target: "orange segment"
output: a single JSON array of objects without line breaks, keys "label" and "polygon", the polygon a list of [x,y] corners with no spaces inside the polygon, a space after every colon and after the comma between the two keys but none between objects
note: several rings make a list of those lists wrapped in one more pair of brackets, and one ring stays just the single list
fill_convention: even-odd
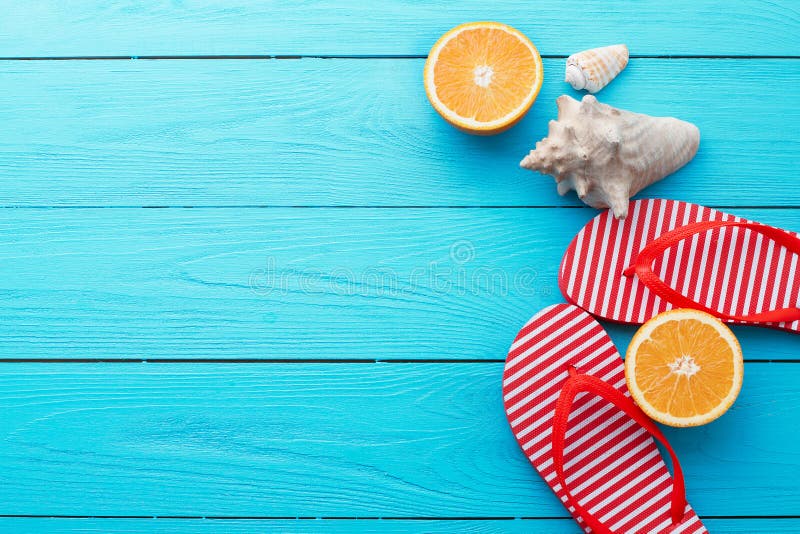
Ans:
[{"label": "orange segment", "polygon": [[633,337],[626,354],[625,369],[628,387],[635,402],[654,420],[673,426],[696,426],[708,423],[719,417],[732,405],[740,390],[743,376],[743,359],[740,345],[729,328],[712,315],[697,310],[679,309],[663,313],[646,322]]},{"label": "orange segment", "polygon": [[469,133],[486,134],[498,133],[508,128],[521,119],[533,103],[541,87],[543,72],[541,59],[535,47],[523,34],[510,26],[493,22],[475,22],[457,26],[441,37],[430,51],[425,67],[424,78],[426,93],[436,111],[451,124]]}]

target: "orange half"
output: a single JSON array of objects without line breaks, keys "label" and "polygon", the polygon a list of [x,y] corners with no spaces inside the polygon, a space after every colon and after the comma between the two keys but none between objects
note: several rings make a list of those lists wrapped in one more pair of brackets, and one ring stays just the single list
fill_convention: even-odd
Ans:
[{"label": "orange half", "polygon": [[530,40],[517,30],[507,25],[495,22],[473,22],[457,26],[442,36],[431,49],[424,70],[424,82],[427,95],[432,105],[443,118],[456,127],[469,133],[487,135],[501,132],[518,122],[533,104],[542,85],[543,69],[540,55]]},{"label": "orange half", "polygon": [[645,323],[634,336],[627,351],[625,365],[627,385],[634,400],[652,419],[671,426],[685,427],[706,424],[718,418],[730,408],[740,391],[743,377],[743,357],[739,343],[730,329],[715,317],[705,312],[688,309],[677,309],[660,314]]}]

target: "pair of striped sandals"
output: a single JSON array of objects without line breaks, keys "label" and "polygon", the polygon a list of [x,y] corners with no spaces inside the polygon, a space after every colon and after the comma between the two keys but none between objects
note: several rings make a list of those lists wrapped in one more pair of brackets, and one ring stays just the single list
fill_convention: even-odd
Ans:
[{"label": "pair of striped sandals", "polygon": [[[631,202],[628,218],[616,221],[608,211],[597,216],[578,233],[565,253],[559,272],[559,286],[569,304],[556,304],[537,313],[520,331],[509,350],[503,377],[504,405],[513,433],[527,457],[585,532],[594,534],[663,533],[701,533],[707,530],[686,500],[683,476],[677,457],[660,430],[631,399],[626,386],[623,360],[608,335],[594,317],[622,323],[639,324],[671,308],[692,308],[706,311],[729,323],[754,324],[800,333],[800,237],[796,234],[697,205],[669,200],[650,199]],[[660,442],[671,457],[671,475],[655,442]]]}]

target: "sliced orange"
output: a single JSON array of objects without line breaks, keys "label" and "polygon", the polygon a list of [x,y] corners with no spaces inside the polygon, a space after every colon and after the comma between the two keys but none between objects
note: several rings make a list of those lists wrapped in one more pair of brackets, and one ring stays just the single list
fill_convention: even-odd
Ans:
[{"label": "sliced orange", "polygon": [[635,402],[653,419],[667,425],[681,427],[702,425],[713,421],[729,409],[740,391],[743,377],[743,358],[740,346],[732,331],[715,317],[705,312],[688,309],[677,309],[660,314],[646,322],[635,334],[627,350],[625,365],[627,385]]},{"label": "sliced orange", "polygon": [[431,49],[424,70],[424,82],[427,95],[432,105],[443,118],[456,127],[469,133],[488,135],[498,133],[510,127],[522,118],[536,99],[542,84],[543,72],[541,57],[532,42],[517,30],[507,25],[495,22],[474,22],[460,25],[445,33]]}]

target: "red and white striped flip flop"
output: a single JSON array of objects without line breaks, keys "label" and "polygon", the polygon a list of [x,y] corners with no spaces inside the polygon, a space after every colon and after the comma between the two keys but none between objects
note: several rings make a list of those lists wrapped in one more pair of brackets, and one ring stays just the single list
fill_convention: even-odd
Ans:
[{"label": "red and white striped flip flop", "polygon": [[693,204],[670,200],[650,199],[631,202],[629,216],[624,220],[617,220],[607,211],[597,216],[582,229],[568,247],[560,266],[559,285],[567,300],[598,317],[618,322],[640,324],[660,313],[673,308],[691,308],[703,310],[727,322],[762,325],[800,333],[800,278],[798,268],[800,257],[800,238],[797,234]]},{"label": "red and white striped flip flop", "polygon": [[[634,404],[627,390],[623,361],[603,328],[587,312],[568,304],[557,304],[542,310],[525,325],[512,344],[504,369],[503,390],[505,409],[514,435],[530,461],[585,531],[595,534],[632,533],[701,533],[707,531],[686,501],[682,474],[677,458],[658,427]],[[652,437],[663,444],[671,456],[675,477],[671,476]]]}]

